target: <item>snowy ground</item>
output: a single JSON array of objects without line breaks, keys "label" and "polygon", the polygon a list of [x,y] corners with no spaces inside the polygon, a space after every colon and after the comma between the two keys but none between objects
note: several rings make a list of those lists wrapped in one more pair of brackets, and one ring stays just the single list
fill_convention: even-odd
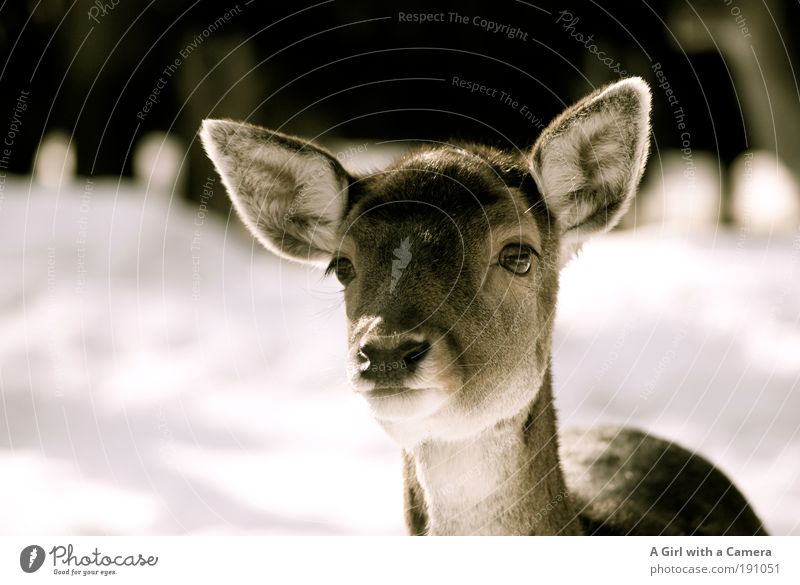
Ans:
[{"label": "snowy ground", "polygon": [[[56,193],[8,178],[0,202],[0,266],[3,276],[0,298],[0,533],[97,534],[253,533],[270,534],[398,534],[403,532],[399,453],[346,388],[344,376],[344,316],[336,282],[316,272],[282,262],[252,245],[235,224],[198,214],[198,207],[153,195],[132,184],[79,183]],[[700,450],[722,467],[744,489],[774,534],[800,534],[800,232],[760,237],[747,232],[671,231],[653,227],[612,234],[595,242],[565,270],[554,351],[557,399],[563,424],[614,421],[637,425]]]}]

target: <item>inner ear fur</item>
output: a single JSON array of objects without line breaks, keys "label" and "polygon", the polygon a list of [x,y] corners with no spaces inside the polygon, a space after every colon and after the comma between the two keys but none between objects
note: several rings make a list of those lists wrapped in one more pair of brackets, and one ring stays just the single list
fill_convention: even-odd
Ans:
[{"label": "inner ear fur", "polygon": [[644,170],[649,147],[651,95],[647,85],[641,78],[629,78],[599,89],[566,110],[545,129],[533,147],[530,157],[531,172],[548,207],[559,221],[565,255],[572,255],[587,237],[613,228],[631,203]]},{"label": "inner ear fur", "polygon": [[201,141],[220,175],[238,214],[249,231],[267,248],[281,256],[295,260],[316,263],[325,262],[338,247],[337,235],[339,226],[346,211],[348,188],[351,178],[334,156],[326,150],[300,139],[250,124],[228,120],[204,120],[200,133]]}]

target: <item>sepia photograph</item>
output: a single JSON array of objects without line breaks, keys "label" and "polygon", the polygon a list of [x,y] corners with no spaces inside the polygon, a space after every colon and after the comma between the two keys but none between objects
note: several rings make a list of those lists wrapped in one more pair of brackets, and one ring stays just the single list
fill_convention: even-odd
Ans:
[{"label": "sepia photograph", "polygon": [[[123,546],[112,555],[103,537],[227,537],[531,536],[770,537],[714,540],[718,563],[759,562],[744,573],[780,573],[772,537],[800,537],[800,5],[794,0],[502,1],[268,1],[8,0],[0,3],[0,223],[0,535],[13,538],[13,573],[99,574],[156,575],[157,548]],[[706,542],[654,539],[638,552],[650,576],[669,572],[671,551],[706,547]]]}]

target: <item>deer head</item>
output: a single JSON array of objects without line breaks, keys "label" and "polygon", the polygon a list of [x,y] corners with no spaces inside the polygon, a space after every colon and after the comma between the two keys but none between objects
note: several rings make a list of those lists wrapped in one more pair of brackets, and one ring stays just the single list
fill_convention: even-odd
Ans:
[{"label": "deer head", "polygon": [[363,176],[352,176],[330,153],[304,141],[248,124],[224,120],[205,120],[201,133],[202,142],[218,170],[242,221],[266,248],[287,259],[329,266],[343,286],[348,324],[348,375],[353,389],[368,401],[378,422],[406,449],[431,439],[452,440],[466,438],[520,412],[534,400],[548,370],[559,270],[590,236],[611,229],[629,206],[642,174],[648,150],[650,94],[645,82],[633,77],[598,90],[571,107],[549,125],[529,151],[503,150],[473,145],[448,145],[425,147],[405,155],[383,171]]}]

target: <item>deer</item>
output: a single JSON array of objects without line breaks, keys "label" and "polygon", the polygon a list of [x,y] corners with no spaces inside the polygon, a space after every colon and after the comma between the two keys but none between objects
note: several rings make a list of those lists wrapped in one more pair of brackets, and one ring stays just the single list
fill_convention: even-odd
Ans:
[{"label": "deer", "polygon": [[380,171],[351,175],[331,152],[304,140],[241,121],[204,119],[199,135],[244,225],[264,247],[283,258],[324,268],[342,284],[347,322],[347,378],[352,390],[366,401],[375,420],[402,450],[405,520],[409,535],[759,535],[767,533],[751,505],[725,474],[700,455],[638,429],[607,425],[560,431],[554,404],[551,346],[561,268],[575,256],[588,237],[611,230],[632,203],[649,152],[651,95],[647,83],[634,76],[600,88],[565,110],[546,127],[528,151],[468,143],[438,143],[411,150]]}]

